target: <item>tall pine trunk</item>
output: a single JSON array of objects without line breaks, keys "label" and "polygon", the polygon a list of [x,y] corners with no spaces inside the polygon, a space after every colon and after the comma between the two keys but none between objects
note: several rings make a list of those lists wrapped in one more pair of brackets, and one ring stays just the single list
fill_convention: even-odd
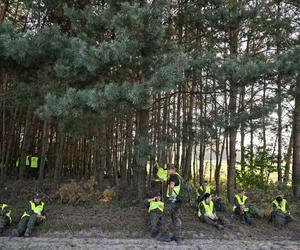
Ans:
[{"label": "tall pine trunk", "polygon": [[30,109],[31,108],[28,108],[26,116],[26,120],[25,127],[24,131],[23,138],[22,146],[20,163],[19,170],[19,177],[21,180],[25,178],[26,170],[26,157],[28,153],[30,146],[30,133],[32,121],[32,113]]},{"label": "tall pine trunk", "polygon": [[149,154],[149,133],[148,129],[149,119],[149,111],[144,109],[141,109],[137,110],[137,121],[135,145],[135,163],[137,182],[137,190],[138,198],[141,202],[144,198],[145,192],[145,185],[146,171],[147,161]]},{"label": "tall pine trunk", "polygon": [[296,83],[295,104],[294,117],[293,121],[294,131],[293,154],[293,176],[292,182],[293,190],[294,194],[297,199],[300,199],[300,74],[298,74]]},{"label": "tall pine trunk", "polygon": [[45,171],[46,155],[48,148],[48,141],[49,135],[48,124],[45,120],[43,124],[42,142],[42,149],[40,161],[39,172],[39,181],[43,180],[44,179]]}]

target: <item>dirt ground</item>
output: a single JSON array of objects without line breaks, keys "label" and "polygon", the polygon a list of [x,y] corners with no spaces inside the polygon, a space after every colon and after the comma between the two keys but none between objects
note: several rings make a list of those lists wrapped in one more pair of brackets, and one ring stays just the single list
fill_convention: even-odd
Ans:
[{"label": "dirt ground", "polygon": [[182,244],[179,245],[173,242],[171,243],[159,243],[154,240],[148,239],[116,239],[94,238],[82,238],[84,237],[76,238],[66,237],[62,238],[54,237],[41,237],[35,238],[17,239],[2,238],[0,241],[0,249],[40,249],[114,249],[180,249],[194,249],[213,250],[217,249],[221,250],[226,249],[248,249],[252,250],[283,249],[294,249],[292,250],[300,249],[300,243],[296,241],[278,241],[266,240],[262,241],[256,240],[224,240],[202,239],[185,240]]},{"label": "dirt ground", "polygon": [[[257,220],[257,227],[252,227],[241,224],[229,214],[221,214],[231,220],[234,228],[219,231],[214,228],[199,222],[192,208],[182,208],[183,231],[184,239],[182,244],[178,246],[175,242],[169,243],[159,243],[152,239],[147,229],[147,210],[145,206],[132,203],[125,201],[115,201],[109,204],[101,204],[97,203],[83,204],[75,206],[62,204],[56,199],[45,199],[47,206],[47,220],[41,225],[36,227],[31,238],[10,238],[9,236],[12,228],[14,228],[22,212],[22,206],[29,195],[22,192],[20,187],[14,189],[9,187],[11,191],[6,190],[6,199],[14,209],[13,214],[14,222],[11,227],[5,230],[4,237],[0,237],[0,249],[215,249],[300,249],[300,228],[299,215],[296,216],[296,220],[283,229],[276,229],[265,219]],[[5,197],[3,194],[1,198]]]},{"label": "dirt ground", "polygon": [[234,228],[222,231],[218,231],[214,228],[200,223],[193,213],[193,209],[185,208],[182,213],[184,240],[180,246],[174,242],[170,243],[160,243],[150,238],[147,228],[146,222],[147,214],[145,207],[139,205],[133,206],[123,207],[118,203],[107,205],[73,206],[58,204],[48,204],[48,219],[44,223],[36,228],[32,238],[9,238],[10,229],[5,231],[5,237],[0,238],[0,249],[300,249],[300,225],[297,221],[292,223],[286,228],[280,230],[275,228],[270,224],[264,220],[258,220],[258,224],[255,228],[241,224],[235,220],[232,221]]}]

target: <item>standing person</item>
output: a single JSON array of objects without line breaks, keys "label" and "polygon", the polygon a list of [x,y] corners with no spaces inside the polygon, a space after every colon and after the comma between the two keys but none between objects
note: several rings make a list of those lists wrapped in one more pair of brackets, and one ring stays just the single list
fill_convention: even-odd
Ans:
[{"label": "standing person", "polygon": [[150,228],[151,237],[155,238],[159,233],[160,231],[160,225],[162,221],[162,219],[164,208],[164,203],[161,199],[161,195],[159,194],[158,194],[152,198],[146,200],[148,207],[149,218],[150,226],[149,224]]},{"label": "standing person", "polygon": [[23,236],[27,237],[31,236],[32,231],[35,225],[45,220],[45,205],[40,195],[36,194],[33,201],[29,201],[26,208],[24,213],[23,214],[19,223],[18,224],[17,229],[12,230],[12,236],[14,237],[18,237]]},{"label": "standing person", "polygon": [[276,227],[281,227],[286,225],[292,221],[293,220],[290,214],[288,204],[286,200],[280,195],[278,195],[272,203],[273,209],[273,210],[271,214],[271,222],[273,222]]},{"label": "standing person", "polygon": [[[181,203],[179,197],[181,189],[182,178],[176,171],[175,164],[168,164],[167,173],[168,173],[167,186],[165,193],[166,199],[165,197],[165,202],[164,213],[162,223],[162,234],[158,235],[157,240],[165,242],[170,242],[168,241],[174,240],[178,243],[182,242],[182,224],[180,207]],[[171,218],[172,223],[169,222]],[[170,236],[170,231],[172,233]]]},{"label": "standing person", "polygon": [[37,179],[38,175],[39,161],[39,157],[35,155],[31,156],[30,169],[31,167],[31,178]]},{"label": "standing person", "polygon": [[224,229],[226,223],[225,222],[223,218],[217,216],[215,208],[214,203],[212,200],[212,198],[211,194],[207,193],[206,193],[203,198],[203,199],[199,204],[198,216],[201,221],[210,225],[214,226],[218,229],[220,230]]},{"label": "standing person", "polygon": [[12,221],[11,214],[11,210],[7,204],[5,203],[0,204],[0,236],[2,236],[4,228],[8,226]]},{"label": "standing person", "polygon": [[247,223],[254,226],[256,224],[254,219],[251,216],[249,212],[249,202],[248,198],[245,194],[245,193],[244,189],[241,189],[237,192],[239,193],[235,195],[234,201],[233,212],[237,215],[239,215],[240,220],[243,224]]}]

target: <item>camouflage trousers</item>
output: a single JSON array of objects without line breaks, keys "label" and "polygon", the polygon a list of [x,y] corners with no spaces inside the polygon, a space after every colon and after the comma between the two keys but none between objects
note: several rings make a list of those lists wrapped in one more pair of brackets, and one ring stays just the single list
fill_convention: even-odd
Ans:
[{"label": "camouflage trousers", "polygon": [[163,214],[164,213],[160,212],[152,211],[154,212],[150,212],[149,217],[149,227],[151,234],[158,234],[160,231],[161,222]]},{"label": "camouflage trousers", "polygon": [[1,215],[0,218],[0,236],[1,236],[5,227],[9,225],[10,222],[8,217],[4,215]]},{"label": "camouflage trousers", "polygon": [[42,221],[38,219],[36,214],[31,214],[33,215],[23,217],[18,224],[17,229],[17,236],[21,236],[27,231],[30,235],[32,231],[34,227],[34,226],[40,222]]},{"label": "camouflage trousers", "polygon": [[179,238],[183,237],[182,236],[182,226],[181,213],[180,204],[173,203],[165,203],[164,211],[162,219],[162,233],[166,235],[170,235]]}]

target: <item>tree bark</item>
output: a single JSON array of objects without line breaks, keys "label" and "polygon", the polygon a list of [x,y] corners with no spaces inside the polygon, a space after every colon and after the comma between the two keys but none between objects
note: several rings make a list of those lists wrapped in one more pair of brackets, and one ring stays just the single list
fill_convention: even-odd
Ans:
[{"label": "tree bark", "polygon": [[137,121],[135,145],[135,162],[137,182],[138,199],[141,201],[144,199],[145,193],[145,186],[146,170],[147,162],[149,154],[149,130],[148,126],[149,122],[149,111],[144,109],[140,109],[138,110],[137,111]]},{"label": "tree bark", "polygon": [[30,137],[31,131],[30,133],[32,121],[32,113],[30,109],[31,108],[28,108],[26,116],[26,120],[24,134],[22,145],[21,156],[19,170],[19,177],[21,180],[25,178],[26,170],[26,157],[28,153],[30,145]]},{"label": "tree bark", "polygon": [[42,142],[42,151],[40,160],[39,173],[39,181],[42,181],[44,179],[45,173],[45,171],[46,155],[48,148],[48,141],[49,135],[48,124],[45,120],[43,124]]},{"label": "tree bark", "polygon": [[296,84],[295,102],[295,106],[293,122],[294,130],[293,155],[293,169],[292,184],[294,196],[298,199],[300,199],[300,74],[298,73]]},{"label": "tree bark", "polygon": [[287,184],[289,180],[291,160],[292,155],[293,143],[293,135],[294,133],[292,129],[291,133],[287,154],[285,160],[286,163],[285,168],[284,178],[283,180],[285,184]]},{"label": "tree bark", "polygon": [[9,4],[9,0],[3,0],[3,5],[4,3],[2,10],[1,8],[0,17],[0,22],[4,21],[4,20],[6,16],[7,10],[8,12]]}]

